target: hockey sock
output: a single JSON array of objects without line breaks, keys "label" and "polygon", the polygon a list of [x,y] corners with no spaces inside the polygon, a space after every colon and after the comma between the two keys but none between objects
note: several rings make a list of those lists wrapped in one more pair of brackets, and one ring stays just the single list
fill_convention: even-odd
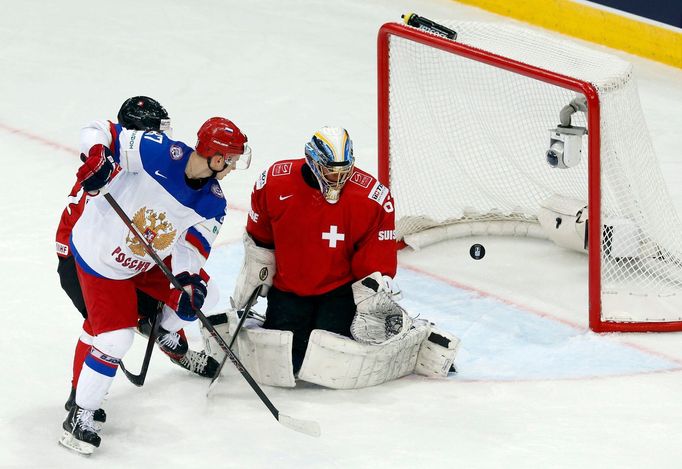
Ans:
[{"label": "hockey sock", "polygon": [[127,328],[100,334],[93,339],[93,345],[85,359],[76,389],[76,402],[79,407],[91,410],[99,409],[110,387],[119,365],[120,361],[132,344],[134,333],[132,328]]},{"label": "hockey sock", "polygon": [[86,319],[83,325],[83,330],[76,345],[73,362],[72,389],[76,388],[83,364],[91,348],[93,341],[92,332],[89,324]]}]

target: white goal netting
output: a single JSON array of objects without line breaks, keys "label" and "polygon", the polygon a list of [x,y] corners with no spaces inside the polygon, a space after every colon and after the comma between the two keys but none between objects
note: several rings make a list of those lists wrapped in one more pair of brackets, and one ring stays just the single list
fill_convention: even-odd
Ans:
[{"label": "white goal netting", "polygon": [[[559,112],[578,95],[574,91],[398,36],[389,37],[389,182],[395,198],[398,237],[415,246],[427,239],[485,233],[544,236],[536,224],[540,203],[555,195],[588,202],[588,185],[598,184],[601,191],[601,297],[603,321],[622,322],[666,322],[682,320],[682,225],[669,197],[644,121],[631,65],[617,57],[551,35],[510,25],[443,21],[445,25],[457,31],[457,42],[529,65],[593,84],[599,95],[601,143],[598,156],[588,154],[589,126],[584,112],[573,113],[570,124],[588,128],[588,136],[583,137],[582,161],[574,167],[563,169],[549,167],[544,155],[549,147],[550,131],[559,124]],[[597,181],[588,181],[588,159],[596,157],[600,160],[601,174]]]}]

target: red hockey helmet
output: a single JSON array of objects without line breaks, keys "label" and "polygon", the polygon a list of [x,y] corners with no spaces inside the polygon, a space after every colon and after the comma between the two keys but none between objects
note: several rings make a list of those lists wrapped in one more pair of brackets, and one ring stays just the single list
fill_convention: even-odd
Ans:
[{"label": "red hockey helmet", "polygon": [[248,147],[246,143],[248,139],[235,124],[226,118],[218,117],[212,117],[202,125],[197,134],[198,139],[196,146],[196,150],[199,155],[207,159],[217,154],[225,156],[232,155],[243,155]]}]

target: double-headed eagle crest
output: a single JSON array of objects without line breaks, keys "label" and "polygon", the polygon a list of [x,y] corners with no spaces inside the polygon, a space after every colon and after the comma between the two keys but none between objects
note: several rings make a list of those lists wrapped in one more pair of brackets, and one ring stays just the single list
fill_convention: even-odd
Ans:
[{"label": "double-headed eagle crest", "polygon": [[[151,209],[142,206],[134,215],[132,222],[144,239],[158,251],[162,251],[170,246],[174,239],[177,231],[168,220],[165,213],[157,213]],[[133,253],[138,256],[144,257],[146,252],[140,241],[135,237],[133,233],[129,233],[126,239],[126,243]]]}]

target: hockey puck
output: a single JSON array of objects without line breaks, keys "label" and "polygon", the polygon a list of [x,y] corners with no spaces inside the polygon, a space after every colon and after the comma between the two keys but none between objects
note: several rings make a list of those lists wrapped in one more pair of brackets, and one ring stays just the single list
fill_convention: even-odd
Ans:
[{"label": "hockey puck", "polygon": [[485,249],[483,245],[479,244],[473,244],[470,249],[470,255],[473,259],[478,260],[482,259],[485,255]]}]

